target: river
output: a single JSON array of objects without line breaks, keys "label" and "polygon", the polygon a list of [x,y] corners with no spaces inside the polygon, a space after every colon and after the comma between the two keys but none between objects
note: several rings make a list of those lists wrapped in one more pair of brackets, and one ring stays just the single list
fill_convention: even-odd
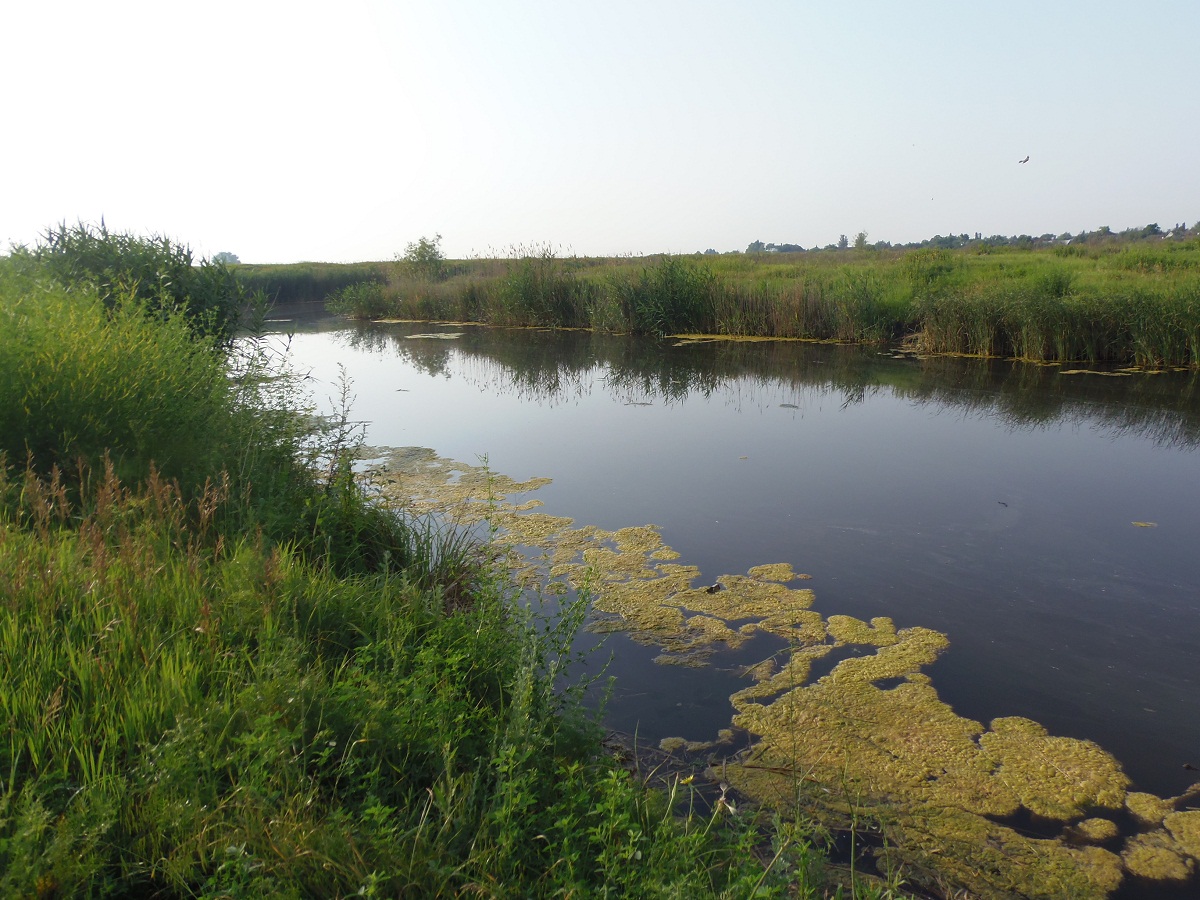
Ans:
[{"label": "river", "polygon": [[[1200,759],[1200,376],[1191,372],[1091,372],[1014,362],[920,357],[876,348],[785,342],[651,340],[584,333],[402,323],[364,326],[320,317],[272,324],[291,334],[290,354],[319,403],[336,396],[341,366],[352,381],[353,416],[367,422],[370,445],[422,446],[518,479],[551,477],[537,493],[547,512],[606,529],[654,523],[667,543],[708,579],[782,561],[807,574],[822,615],[890,616],[899,628],[920,625],[947,634],[950,645],[928,672],[939,695],[959,714],[985,723],[998,716],[1025,716],[1059,735],[1093,740],[1118,758],[1138,789],[1170,797],[1195,782]],[[652,742],[671,735],[704,741],[729,724],[737,668],[771,651],[766,643],[727,653],[718,665],[700,669],[654,665],[652,649],[612,634],[604,645],[617,686],[607,708],[608,724]]]}]

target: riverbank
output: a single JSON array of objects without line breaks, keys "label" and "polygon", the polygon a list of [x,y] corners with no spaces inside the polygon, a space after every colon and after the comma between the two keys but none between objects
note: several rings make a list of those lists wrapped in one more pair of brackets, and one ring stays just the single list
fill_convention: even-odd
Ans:
[{"label": "riverbank", "polygon": [[[392,317],[546,327],[581,327],[610,332],[656,334],[696,333],[867,342],[905,341],[919,352],[1147,366],[1200,366],[1200,243],[1194,238],[1138,242],[1068,243],[1045,247],[994,247],[982,242],[958,249],[862,250],[601,259],[562,257],[549,248],[516,251],[511,258],[447,261],[432,277],[399,263],[339,270],[346,281],[330,292],[330,309],[360,318]],[[311,265],[247,268],[246,283],[281,295],[314,293],[299,286]]]},{"label": "riverbank", "polygon": [[[196,297],[169,295],[135,276],[128,255],[163,265],[179,260],[179,247],[101,233],[65,235],[104,261],[96,272],[54,267],[54,247],[0,259],[0,377],[9,388],[0,400],[0,642],[8,739],[0,744],[0,893],[16,896],[442,896],[471,892],[497,896],[813,896],[848,880],[827,866],[813,831],[723,807],[689,812],[693,788],[681,778],[656,791],[603,750],[601,730],[583,713],[569,649],[587,598],[545,617],[482,546],[428,518],[404,517],[367,500],[351,470],[357,439],[346,407],[318,415],[261,337],[230,342],[226,320],[205,316]],[[200,265],[213,310],[243,305],[245,298],[219,267]],[[855,896],[890,896],[859,881]]]}]

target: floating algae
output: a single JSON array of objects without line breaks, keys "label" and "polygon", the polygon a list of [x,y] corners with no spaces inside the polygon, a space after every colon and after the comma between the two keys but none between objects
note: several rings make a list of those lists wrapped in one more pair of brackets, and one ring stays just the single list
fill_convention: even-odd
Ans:
[{"label": "floating algae", "polygon": [[1186,857],[1180,845],[1164,830],[1134,836],[1128,841],[1121,855],[1125,868],[1132,874],[1139,877],[1159,881],[1186,881],[1195,871],[1195,861]]},{"label": "floating algae", "polygon": [[1041,725],[1024,718],[1006,717],[993,720],[990,731],[980,738],[981,749],[997,763],[996,775],[1017,795],[1023,806],[1036,815],[1049,819],[1068,820],[1092,808],[1119,809],[1122,805],[1129,782],[1115,759],[1093,743],[1069,738],[1049,736]]},{"label": "floating algae", "polygon": [[1125,798],[1126,808],[1141,825],[1151,827],[1159,826],[1168,814],[1175,808],[1172,802],[1147,793],[1139,792],[1128,792]]},{"label": "floating algae", "polygon": [[[1116,761],[1088,742],[1052,737],[1029,720],[997,719],[989,730],[952,712],[915,668],[930,663],[947,644],[943,635],[922,628],[897,631],[895,643],[882,647],[872,656],[845,659],[819,681],[788,690],[767,706],[753,702],[755,694],[780,675],[734,694],[735,723],[762,738],[749,755],[724,770],[730,783],[744,794],[785,811],[800,803],[832,827],[846,827],[851,814],[874,820],[898,861],[968,887],[980,897],[1037,896],[1106,896],[1122,879],[1121,859],[1103,848],[1073,845],[1066,840],[1032,839],[994,820],[1026,810],[1067,820],[1083,809],[1120,807],[1127,782]],[[904,676],[898,688],[882,690],[873,681]],[[848,632],[873,631],[862,624]]]},{"label": "floating algae", "polygon": [[1112,820],[1101,818],[1088,818],[1072,826],[1064,833],[1069,840],[1084,843],[1103,843],[1119,837],[1119,828]]},{"label": "floating algae", "polygon": [[787,583],[793,580],[810,578],[806,575],[795,573],[791,565],[786,563],[766,564],[753,567],[747,573],[749,577],[763,581]]},{"label": "floating algae", "polygon": [[1166,829],[1172,836],[1183,851],[1193,859],[1200,860],[1200,810],[1190,810],[1172,813],[1165,818],[1164,823]]},{"label": "floating algae", "polygon": [[[467,525],[487,521],[515,572],[589,592],[595,630],[618,630],[663,650],[657,663],[702,666],[717,648],[740,646],[760,631],[783,638],[788,649],[744,670],[748,685],[733,695],[734,724],[756,736],[757,744],[722,765],[722,777],[743,795],[788,814],[801,804],[806,814],[834,829],[869,821],[911,882],[991,900],[1012,897],[1106,897],[1128,876],[1179,883],[1193,876],[1200,865],[1200,810],[1176,811],[1185,802],[1132,791],[1117,761],[1094,743],[1051,735],[1037,723],[1018,717],[995,718],[988,726],[959,716],[941,700],[923,669],[950,644],[944,635],[921,627],[897,629],[890,618],[823,617],[813,609],[814,594],[788,585],[804,577],[785,564],[756,566],[743,575],[722,575],[712,587],[697,587],[701,571],[681,563],[654,525],[606,531],[535,511],[539,502],[514,498],[550,482],[547,478],[518,482],[487,470],[437,458],[430,450],[390,451],[371,475],[381,494],[414,513],[437,511]],[[812,664],[840,648],[861,651],[838,662],[828,674],[812,682]],[[1033,838],[1003,822],[1019,814],[1040,819],[1039,831],[1058,836]],[[1119,828],[1106,814],[1125,809],[1137,826],[1114,854]],[[708,744],[679,738],[663,741],[664,748],[693,751]],[[516,547],[537,547],[541,558],[513,552]]]},{"label": "floating algae", "polygon": [[842,615],[833,615],[828,618],[827,627],[830,636],[843,643],[869,645],[881,647],[895,644],[898,640],[893,622],[890,618],[876,617],[868,624],[850,616]]}]

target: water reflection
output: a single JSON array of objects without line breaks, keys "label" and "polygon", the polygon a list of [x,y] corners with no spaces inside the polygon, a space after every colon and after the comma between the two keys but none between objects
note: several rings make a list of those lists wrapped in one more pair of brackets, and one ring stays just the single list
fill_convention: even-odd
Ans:
[{"label": "water reflection", "polygon": [[725,393],[731,402],[753,404],[791,392],[836,394],[844,406],[859,404],[882,389],[908,401],[996,419],[1013,429],[1032,429],[1047,425],[1084,425],[1117,434],[1131,434],[1168,447],[1190,448],[1200,444],[1200,373],[1179,371],[1148,374],[1107,370],[1081,371],[1034,364],[941,357],[922,358],[836,345],[775,341],[684,340],[657,341],[583,332],[453,326],[462,336],[452,342],[411,337],[416,331],[429,332],[429,326],[361,324],[338,332],[338,340],[357,351],[396,355],[432,376],[446,376],[453,355],[470,361],[463,374],[490,392],[552,406],[577,399],[600,387],[625,403],[674,405],[696,397],[707,399]]}]

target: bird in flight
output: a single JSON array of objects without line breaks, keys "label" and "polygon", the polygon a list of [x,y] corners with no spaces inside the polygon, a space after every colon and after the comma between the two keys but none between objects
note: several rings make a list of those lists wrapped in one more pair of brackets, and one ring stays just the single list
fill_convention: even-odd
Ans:
[{"label": "bird in flight", "polygon": [[1024,159],[1018,161],[1020,165],[1028,162],[1030,158],[1031,157],[1027,155]]}]

